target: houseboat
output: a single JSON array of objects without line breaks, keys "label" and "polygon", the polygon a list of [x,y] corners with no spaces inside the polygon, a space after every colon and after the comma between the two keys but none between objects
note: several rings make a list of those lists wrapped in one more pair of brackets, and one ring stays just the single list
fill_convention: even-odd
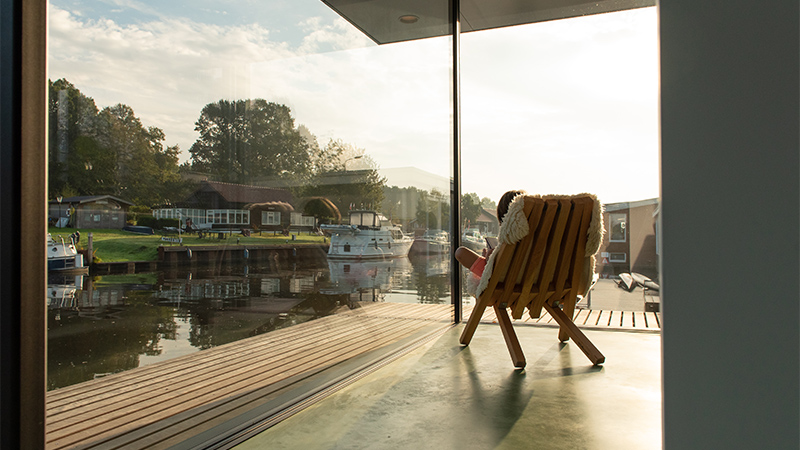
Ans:
[{"label": "houseboat", "polygon": [[60,236],[55,240],[49,232],[47,238],[47,249],[48,271],[51,272],[75,273],[88,272],[88,267],[84,265],[83,256],[78,253],[74,243],[71,238],[66,243],[63,237]]},{"label": "houseboat", "polygon": [[321,225],[322,230],[331,234],[331,241],[328,252],[328,258],[349,258],[358,259],[404,257],[408,255],[410,248],[413,243],[413,238],[405,235],[400,227],[392,224],[386,217],[376,211],[350,211],[349,224],[343,225]]}]

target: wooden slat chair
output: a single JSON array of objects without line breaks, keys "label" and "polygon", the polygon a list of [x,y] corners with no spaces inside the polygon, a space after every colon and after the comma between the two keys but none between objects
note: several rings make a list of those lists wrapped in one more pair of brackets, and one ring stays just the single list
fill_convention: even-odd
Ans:
[{"label": "wooden slat chair", "polygon": [[521,195],[514,199],[505,217],[499,233],[500,244],[490,257],[476,293],[476,305],[462,333],[460,341],[463,346],[469,344],[486,307],[493,306],[515,367],[522,368],[527,364],[507,311],[508,307],[513,318],[520,319],[526,307],[533,318],[539,317],[543,307],[559,324],[559,339],[563,342],[571,338],[586,355],[594,365],[602,364],[605,358],[572,321],[578,296],[586,293],[594,271],[594,255],[600,247],[603,231],[601,206],[595,196],[588,194],[575,196],[551,196],[545,197]]}]

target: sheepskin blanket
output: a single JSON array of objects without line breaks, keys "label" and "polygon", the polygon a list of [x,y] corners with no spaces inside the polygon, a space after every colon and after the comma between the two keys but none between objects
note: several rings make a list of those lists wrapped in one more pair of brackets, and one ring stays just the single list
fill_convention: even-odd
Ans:
[{"label": "sheepskin blanket", "polygon": [[[523,239],[529,232],[528,222],[523,210],[525,197],[548,199],[555,199],[572,198],[582,196],[590,196],[594,201],[594,205],[591,219],[587,233],[587,242],[584,268],[587,281],[591,279],[594,271],[595,261],[595,256],[602,243],[604,230],[602,205],[594,194],[579,194],[575,196],[563,195],[548,195],[544,196],[525,194],[520,194],[514,198],[500,228],[498,237],[499,243],[513,244]],[[486,289],[491,275],[495,257],[499,253],[495,251],[491,254],[475,291],[477,298]]]}]

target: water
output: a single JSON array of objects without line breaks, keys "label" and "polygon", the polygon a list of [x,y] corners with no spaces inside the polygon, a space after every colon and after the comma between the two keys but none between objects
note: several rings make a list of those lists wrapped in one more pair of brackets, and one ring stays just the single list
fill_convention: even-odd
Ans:
[{"label": "water", "polygon": [[48,390],[55,389],[158,362],[287,327],[332,314],[359,301],[450,304],[449,255],[425,255],[379,261],[328,261],[323,258],[293,263],[266,262],[247,265],[233,264],[220,267],[199,268],[177,267],[145,274],[66,277],[51,276],[48,281]]}]

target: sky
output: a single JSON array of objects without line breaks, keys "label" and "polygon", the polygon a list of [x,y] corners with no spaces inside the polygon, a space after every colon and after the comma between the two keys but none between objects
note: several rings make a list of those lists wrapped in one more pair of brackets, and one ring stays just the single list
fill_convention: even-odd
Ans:
[{"label": "sky", "polygon": [[[119,103],[130,105],[145,126],[156,126],[165,131],[167,145],[179,145],[183,161],[197,136],[193,126],[203,106],[221,99],[261,98],[290,106],[297,125],[305,125],[322,145],[330,139],[340,139],[364,150],[383,169],[412,168],[446,178],[451,174],[451,45],[449,36],[378,46],[318,0],[240,0],[192,1],[54,0],[49,4],[49,78],[66,78],[101,108]],[[595,192],[603,202],[634,201],[658,196],[658,80],[657,23],[655,7],[629,11],[468,33],[461,37],[462,163],[462,190],[497,200],[508,189],[523,189],[537,194]],[[358,168],[357,159],[347,167]]]}]

